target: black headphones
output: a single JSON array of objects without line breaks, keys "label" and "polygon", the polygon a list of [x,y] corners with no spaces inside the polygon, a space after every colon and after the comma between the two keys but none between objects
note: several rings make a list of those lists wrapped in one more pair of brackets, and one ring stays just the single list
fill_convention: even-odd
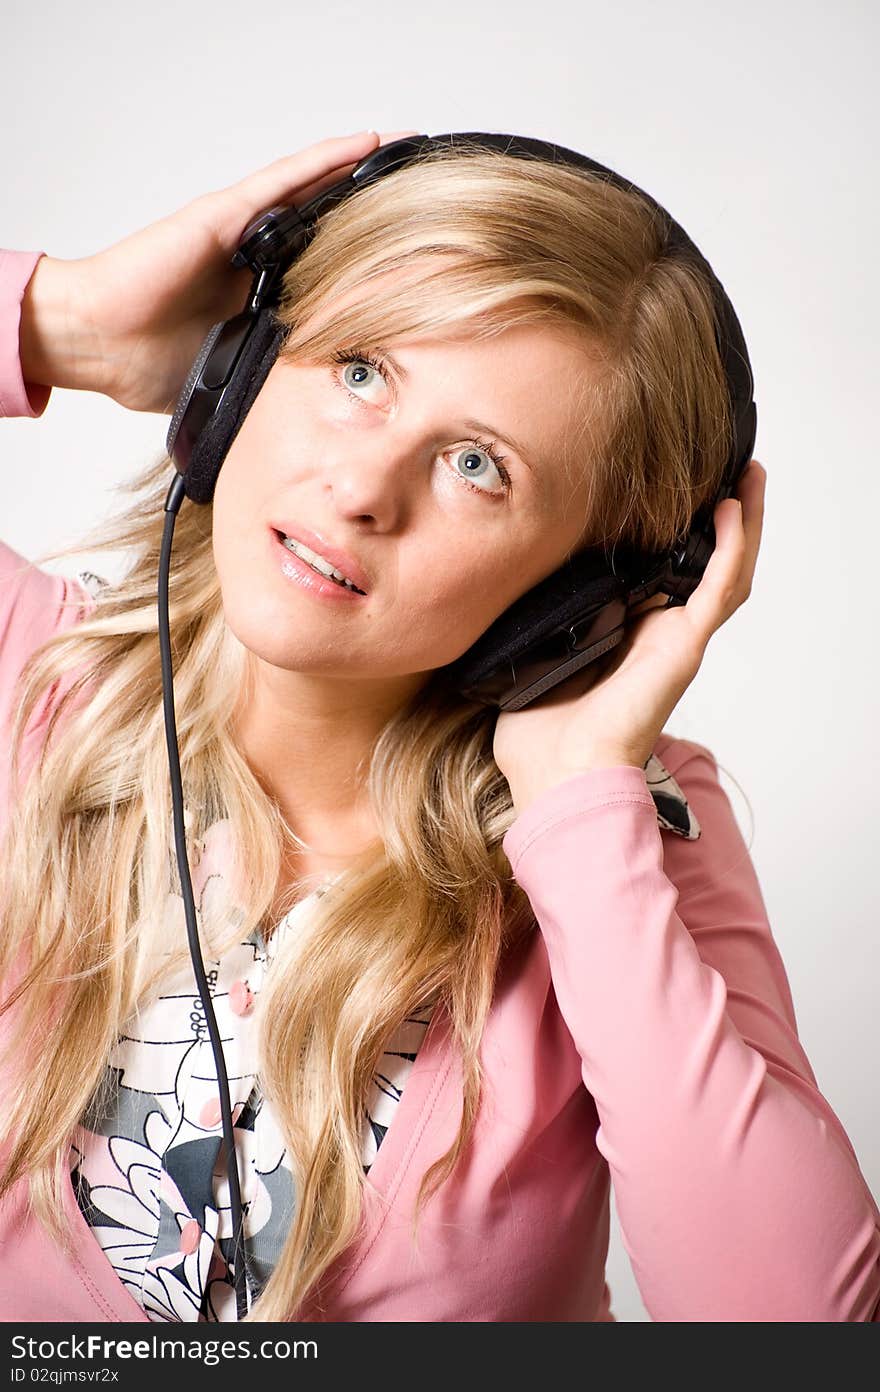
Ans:
[{"label": "black headphones", "polygon": [[667,593],[669,605],[684,604],[699,582],[715,544],[713,517],[716,504],[731,494],[750,459],[755,440],[756,420],[751,367],[739,321],[716,275],[682,228],[646,193],[610,169],[568,148],[535,139],[495,133],[470,132],[405,138],[373,151],[347,177],[298,210],[290,205],[270,208],[253,219],[244,231],[231,265],[251,268],[255,275],[245,308],[234,318],[211,327],[179,397],[167,436],[167,450],[183,479],[184,494],[197,504],[210,502],[223,460],[277,356],[285,332],[273,315],[285,271],[313,236],[321,214],[353,192],[418,159],[424,151],[439,146],[476,145],[517,157],[549,159],[600,175],[615,186],[642,196],[668,222],[668,246],[685,249],[697,258],[712,287],[716,311],[716,337],[729,388],[733,422],[733,443],[718,494],[693,517],[689,530],[668,553],[648,555],[620,545],[610,559],[601,545],[581,550],[502,613],[467,652],[440,671],[451,688],[468,698],[512,710],[521,708],[615,646],[623,636],[627,610],[655,594]]}]

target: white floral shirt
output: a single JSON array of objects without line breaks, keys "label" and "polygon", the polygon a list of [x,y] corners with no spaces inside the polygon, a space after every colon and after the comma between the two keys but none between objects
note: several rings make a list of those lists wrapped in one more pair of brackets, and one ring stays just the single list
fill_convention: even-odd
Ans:
[{"label": "white floral shirt", "polygon": [[[118,1276],[152,1321],[236,1321],[235,1292],[228,1264],[232,1230],[214,1057],[191,967],[187,962],[121,1035],[107,1065],[112,1101],[99,1106],[99,1088],[75,1135],[70,1158],[73,1185],[81,1211]],[[294,1209],[293,1181],[283,1140],[255,1076],[253,1003],[281,943],[298,927],[316,899],[333,888],[326,882],[293,908],[266,942],[256,933],[217,961],[205,965],[227,1066],[238,1156],[251,1303],[268,1280],[289,1229]],[[407,1019],[390,1039],[376,1069],[362,1130],[362,1161],[367,1174],[390,1123],[431,1016],[430,1007]]]}]

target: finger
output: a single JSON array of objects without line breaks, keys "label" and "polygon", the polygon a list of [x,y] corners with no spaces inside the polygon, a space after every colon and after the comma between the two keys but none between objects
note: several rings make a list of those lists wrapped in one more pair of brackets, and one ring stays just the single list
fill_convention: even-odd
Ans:
[{"label": "finger", "polygon": [[233,186],[238,191],[244,190],[248,197],[268,197],[269,201],[259,206],[268,206],[273,197],[283,201],[287,196],[296,201],[307,201],[314,184],[326,185],[342,176],[342,170],[351,169],[373,149],[418,132],[414,131],[387,132],[383,134],[370,130],[344,137],[333,137],[292,155],[282,157]]},{"label": "finger", "polygon": [[282,157],[228,188],[207,197],[218,202],[214,215],[214,226],[225,244],[237,246],[242,230],[256,214],[273,205],[287,203],[300,207],[318,194],[349,175],[359,162],[379,146],[418,132],[412,131],[378,133],[371,130],[344,137],[332,137],[295,154]]},{"label": "finger", "polygon": [[[299,190],[291,201],[298,207],[302,206],[334,184],[346,178],[351,174],[363,157],[360,158],[340,168],[334,170],[322,178]],[[420,133],[416,131],[399,131],[390,133],[380,134],[379,144],[378,148],[403,138]]]},{"label": "finger", "polygon": [[[343,137],[331,137],[290,155],[279,158],[232,185],[230,191],[243,192],[258,199],[287,194],[292,194],[341,167],[361,159],[380,142],[377,132],[370,130]],[[269,206],[268,202],[259,206]]]},{"label": "finger", "polygon": [[399,131],[380,134],[380,145],[391,143],[397,140],[414,136],[422,133],[417,130],[403,130]]},{"label": "finger", "polygon": [[[763,529],[766,471],[757,459],[752,459],[743,472],[732,497],[719,504],[715,513],[716,545],[704,574],[710,578],[702,599],[710,598],[715,604],[721,603],[727,610],[725,617],[743,602],[750,595]],[[699,601],[693,610],[699,610]],[[714,596],[709,594],[715,588]]]},{"label": "finger", "polygon": [[740,593],[740,578],[746,553],[746,541],[740,502],[732,496],[716,505],[713,518],[716,541],[699,584],[689,597],[685,606],[685,612],[690,623],[695,626],[702,641],[706,642],[716,630],[744,600],[746,593]]},{"label": "finger", "polygon": [[284,156],[228,187],[205,195],[196,202],[197,206],[209,208],[212,225],[221,244],[231,250],[237,245],[244,227],[257,214],[273,205],[294,201],[294,195],[321,179],[340,177],[338,170],[346,166],[352,167],[378,146],[380,136],[372,130],[349,136],[329,138],[290,156]]},{"label": "finger", "polygon": [[742,503],[746,546],[746,552],[743,564],[744,578],[747,582],[746,589],[750,590],[755,570],[762,537],[765,506],[766,480],[766,471],[757,459],[752,459],[743,474],[736,491]]}]

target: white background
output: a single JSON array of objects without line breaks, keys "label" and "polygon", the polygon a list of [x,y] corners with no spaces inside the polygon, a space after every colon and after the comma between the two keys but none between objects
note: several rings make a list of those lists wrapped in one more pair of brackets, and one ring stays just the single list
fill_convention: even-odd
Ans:
[{"label": "white background", "polygon": [[[683,224],[719,274],[740,316],[753,363],[758,411],[756,455],[768,470],[764,535],[751,598],[712,640],[700,673],[666,727],[713,749],[751,851],[792,987],[801,1036],[821,1088],[843,1122],[874,1194],[880,1196],[880,1126],[876,1093],[878,960],[878,817],[876,560],[878,548],[877,418],[878,224],[876,133],[877,9],[865,0],[818,3],[591,3],[451,0],[425,8],[395,3],[262,4],[62,3],[17,6],[5,19],[0,85],[4,153],[2,245],[72,258],[95,252],[190,200],[318,139],[364,128],[509,131],[550,139],[586,152],[648,190]],[[73,540],[118,505],[113,487],[163,448],[168,418],[134,414],[95,394],[55,391],[43,418],[3,423],[2,538],[28,557]],[[618,1320],[647,1320],[615,1227],[608,1273]],[[72,573],[90,562],[85,552],[54,567]]]}]

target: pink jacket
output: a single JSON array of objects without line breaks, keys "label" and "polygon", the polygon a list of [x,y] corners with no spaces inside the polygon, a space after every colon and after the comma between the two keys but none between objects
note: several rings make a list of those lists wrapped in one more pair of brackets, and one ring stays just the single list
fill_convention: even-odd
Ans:
[{"label": "pink jacket", "polygon": [[[324,1281],[324,1314],[308,1305],[296,1317],[332,1321],[612,1321],[605,1272],[612,1182],[625,1246],[647,1309],[656,1321],[872,1321],[880,1319],[880,1215],[837,1115],[819,1090],[798,1036],[791,994],[754,869],[709,750],[664,733],[654,750],[681,787],[702,829],[698,840],[661,830],[644,770],[624,765],[585,771],[547,791],[520,814],[503,840],[512,869],[533,906],[538,928],[501,972],[483,1043],[487,1093],[470,1150],[423,1214],[418,1250],[410,1248],[409,1228],[418,1180],[453,1140],[461,1110],[460,1072],[439,1005],[371,1172],[364,1234]],[[21,1184],[0,1209],[0,1309],[6,1321],[147,1321],[93,1238],[69,1188],[65,1200],[80,1240],[74,1260],[66,1260],[25,1212]],[[8,547],[0,547],[0,750],[7,751],[12,686],[26,656],[49,635],[77,621],[58,607],[70,595],[91,603],[81,584],[34,569]],[[23,384],[17,349],[20,297],[40,253],[0,252],[0,415],[37,417],[46,408],[49,390]],[[7,819],[7,768],[0,758],[0,835]],[[35,748],[49,717],[48,701],[35,719],[28,748]]]}]

